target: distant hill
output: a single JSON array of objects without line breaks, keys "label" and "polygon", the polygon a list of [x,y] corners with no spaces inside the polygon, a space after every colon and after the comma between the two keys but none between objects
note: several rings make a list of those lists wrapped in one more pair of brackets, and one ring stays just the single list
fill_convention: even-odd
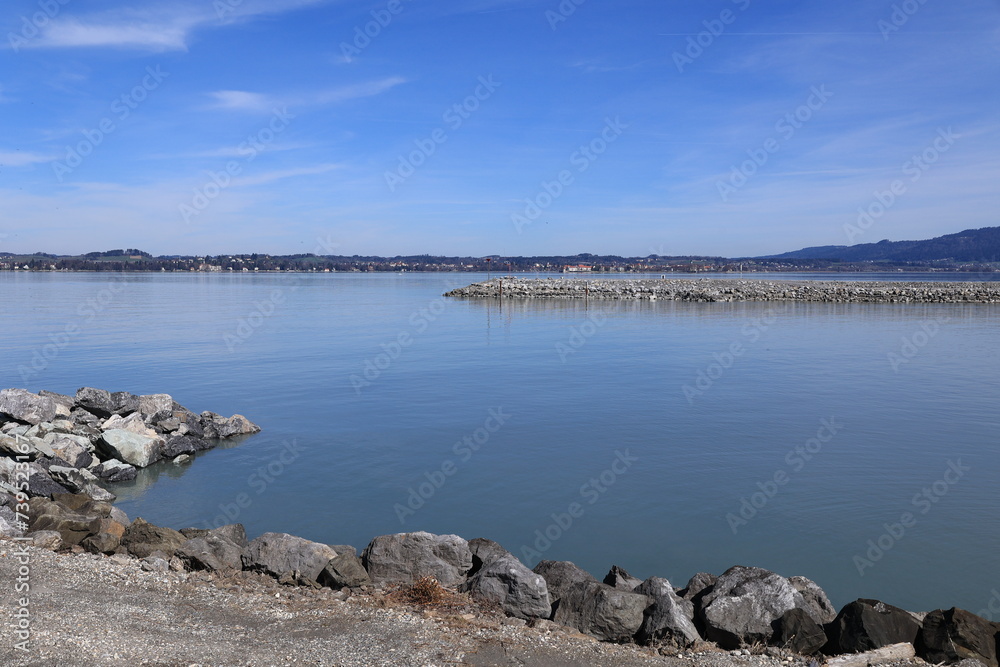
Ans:
[{"label": "distant hill", "polygon": [[927,240],[895,242],[884,240],[877,243],[861,244],[850,246],[826,246],[812,247],[757,259],[799,260],[814,259],[848,262],[890,261],[905,262],[920,262],[946,260],[961,262],[972,262],[976,261],[993,262],[1000,261],[1000,227],[988,227],[979,229],[972,229]]}]

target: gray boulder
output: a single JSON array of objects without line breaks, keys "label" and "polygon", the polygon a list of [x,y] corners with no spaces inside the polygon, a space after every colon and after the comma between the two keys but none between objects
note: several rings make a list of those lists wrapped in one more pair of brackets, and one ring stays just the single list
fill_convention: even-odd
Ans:
[{"label": "gray boulder", "polygon": [[207,531],[208,535],[219,537],[227,540],[235,544],[241,548],[245,548],[249,546],[249,542],[246,534],[245,527],[241,524],[237,523],[226,525]]},{"label": "gray boulder", "polygon": [[37,547],[47,549],[53,551],[58,551],[63,545],[61,534],[57,531],[39,530],[31,533],[32,544]]},{"label": "gray boulder", "polygon": [[120,545],[120,538],[116,535],[106,532],[101,532],[87,537],[81,541],[80,546],[90,553],[111,555],[116,552]]},{"label": "gray boulder", "polygon": [[117,496],[100,486],[95,475],[87,470],[51,465],[48,471],[51,478],[74,493],[81,493],[94,500],[105,502],[113,502]]},{"label": "gray boulder", "polygon": [[802,655],[811,655],[822,649],[828,640],[823,627],[804,609],[794,608],[785,612],[774,624],[775,632],[772,638],[772,643]]},{"label": "gray boulder", "polygon": [[508,615],[527,620],[535,618],[550,618],[552,611],[546,583],[543,577],[530,570],[513,556],[505,556],[486,564],[462,586],[462,590],[469,592],[475,597],[498,603]]},{"label": "gray boulder", "polygon": [[0,413],[7,415],[14,420],[29,424],[38,424],[44,422],[51,422],[57,415],[55,402],[50,398],[37,395],[23,389],[5,389],[0,391]]},{"label": "gray boulder", "polygon": [[337,590],[345,588],[355,588],[370,585],[371,580],[360,559],[353,553],[344,552],[329,561],[320,573],[317,580],[322,585]]},{"label": "gray boulder", "polygon": [[815,621],[822,626],[836,619],[837,612],[823,590],[814,581],[802,576],[793,576],[788,579],[789,583],[802,595],[806,605],[806,610]]},{"label": "gray boulder", "polygon": [[513,555],[496,542],[485,538],[476,538],[468,542],[469,549],[472,554],[472,562],[473,564],[468,576],[471,577],[486,565],[506,557],[513,557]]},{"label": "gray boulder", "polygon": [[162,454],[164,458],[173,458],[185,454],[190,455],[207,448],[208,446],[204,440],[188,436],[176,435],[167,438],[162,449]]},{"label": "gray boulder", "polygon": [[76,393],[75,398],[75,402],[77,406],[101,418],[109,418],[114,412],[114,404],[112,400],[110,392],[105,390],[87,387],[82,387]]},{"label": "gray boulder", "polygon": [[50,498],[57,494],[69,493],[69,489],[52,479],[48,472],[38,464],[32,463],[29,467],[30,474],[28,480],[28,495],[32,497],[45,497]]},{"label": "gray boulder", "polygon": [[574,585],[580,583],[598,583],[594,577],[570,561],[558,561],[542,560],[532,570],[545,579],[548,590],[553,606],[557,605],[559,599]]},{"label": "gray boulder", "polygon": [[757,643],[767,643],[774,634],[774,622],[790,609],[807,607],[803,597],[784,577],[760,568],[737,566],[726,571],[717,581],[711,591],[702,598],[699,614],[705,629],[705,638],[728,650]]},{"label": "gray boulder", "polygon": [[221,423],[217,425],[218,437],[222,438],[226,438],[238,435],[244,435],[258,433],[262,429],[258,426],[242,415],[237,414],[226,419]]},{"label": "gray boulder", "polygon": [[110,394],[112,410],[115,414],[123,416],[132,414],[138,410],[140,404],[139,397],[128,392],[114,392]]},{"label": "gray boulder", "polygon": [[189,539],[176,548],[175,555],[181,559],[188,569],[214,571],[238,571],[243,569],[243,558],[247,552],[246,544],[241,546],[221,534],[210,531],[203,536]]},{"label": "gray boulder", "polygon": [[172,529],[151,524],[139,517],[129,525],[121,539],[121,544],[127,549],[129,553],[139,558],[145,558],[154,552],[161,551],[167,554],[172,554],[187,540],[180,532]]},{"label": "gray boulder", "polygon": [[15,511],[7,506],[0,506],[0,537],[17,538],[23,536],[25,531],[19,524]]},{"label": "gray boulder", "polygon": [[119,429],[150,437],[154,437],[158,434],[154,430],[150,428],[138,413],[132,413],[124,417],[115,413],[100,425],[100,429],[105,432],[114,429]]},{"label": "gray boulder", "polygon": [[111,505],[90,500],[83,496],[70,494],[57,495],[57,501],[41,497],[32,498],[28,504],[28,532],[53,531],[60,535],[62,545],[70,546],[79,544],[88,537],[100,533],[105,526],[105,520],[110,515]]},{"label": "gray boulder", "polygon": [[113,429],[105,432],[97,443],[98,451],[106,455],[140,468],[144,468],[161,459],[162,455],[163,440],[158,437],[152,437],[141,435],[122,429]]},{"label": "gray boulder", "polygon": [[643,624],[645,611],[651,601],[645,595],[617,590],[605,584],[596,581],[575,583],[566,589],[556,604],[552,620],[556,623],[575,628],[602,641],[625,642],[632,640]]},{"label": "gray boulder", "polygon": [[668,580],[656,577],[651,577],[634,588],[633,592],[647,596],[653,602],[645,611],[643,623],[636,636],[637,640],[644,644],[663,643],[684,649],[702,638],[694,624],[694,607],[693,603],[678,596]]},{"label": "gray boulder", "polygon": [[151,422],[159,421],[170,418],[173,412],[173,406],[174,402],[171,396],[167,394],[152,394],[138,396],[138,412],[146,421]]},{"label": "gray boulder", "polygon": [[86,468],[92,464],[94,458],[89,449],[81,444],[77,439],[60,436],[52,440],[51,447],[54,455],[68,462],[72,466],[76,468]]},{"label": "gray boulder", "polygon": [[718,580],[717,576],[709,573],[701,572],[694,575],[689,581],[685,589],[677,593],[684,599],[693,601],[704,593],[707,594]]},{"label": "gray boulder", "polygon": [[467,542],[457,535],[435,535],[425,532],[415,532],[375,537],[362,553],[362,561],[372,580],[375,584],[392,583],[412,583],[423,577],[432,576],[443,586],[454,586],[463,583],[472,567],[472,555]]},{"label": "gray boulder", "polygon": [[869,651],[896,643],[914,643],[922,625],[910,614],[904,610],[876,600],[866,599],[859,599],[847,605],[840,611],[835,620],[825,628],[829,640],[823,651],[829,655]]},{"label": "gray boulder", "polygon": [[602,582],[619,590],[631,591],[637,586],[641,584],[642,580],[635,578],[622,568],[614,564]]},{"label": "gray boulder", "polygon": [[328,563],[338,555],[330,546],[283,533],[265,533],[249,543],[248,549],[243,557],[243,568],[249,570],[263,572],[279,579],[289,575],[297,581],[315,581]]},{"label": "gray boulder", "polygon": [[121,462],[116,459],[109,459],[92,469],[92,472],[99,478],[107,482],[113,483],[134,480],[137,476],[137,471],[135,467],[129,464]]},{"label": "gray boulder", "polygon": [[1000,625],[964,610],[956,608],[931,611],[924,619],[918,645],[918,655],[931,664],[947,663],[952,664],[967,659],[977,660],[988,667],[998,667],[997,640]]}]

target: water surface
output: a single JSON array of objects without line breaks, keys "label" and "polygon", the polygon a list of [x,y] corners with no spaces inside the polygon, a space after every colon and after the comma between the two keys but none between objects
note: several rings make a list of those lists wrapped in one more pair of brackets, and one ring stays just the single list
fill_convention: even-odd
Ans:
[{"label": "water surface", "polygon": [[[493,538],[531,564],[540,557],[571,560],[600,577],[615,563],[639,577],[664,576],[680,587],[698,570],[718,573],[738,563],[816,579],[838,607],[859,596],[873,597],[917,611],[956,605],[980,612],[1000,585],[998,508],[1000,356],[996,353],[1000,307],[987,305],[768,304],[550,301],[498,302],[443,299],[443,291],[486,277],[469,274],[1,274],[0,384],[72,393],[83,385],[142,393],[166,392],[191,409],[244,414],[263,426],[263,433],[201,455],[189,466],[158,465],[115,490],[126,513],[176,528],[240,520],[252,536],[275,530],[360,549],[375,535],[414,530]],[[956,279],[955,274],[860,276],[855,279]],[[777,279],[830,277],[782,274]]]}]

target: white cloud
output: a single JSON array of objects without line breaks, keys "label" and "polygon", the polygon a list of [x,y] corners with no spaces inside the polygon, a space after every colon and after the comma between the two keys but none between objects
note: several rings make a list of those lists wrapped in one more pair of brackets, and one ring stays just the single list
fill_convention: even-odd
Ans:
[{"label": "white cloud", "polygon": [[54,48],[107,47],[146,50],[156,52],[186,50],[192,33],[201,28],[224,25],[250,20],[258,16],[278,14],[303,7],[325,3],[329,0],[219,0],[213,3],[207,1],[198,3],[176,3],[165,7],[152,3],[145,6],[82,16],[57,16],[44,27],[39,37],[27,41],[24,46],[30,48]]},{"label": "white cloud", "polygon": [[316,101],[322,104],[341,103],[354,99],[375,96],[407,81],[401,77],[389,77],[380,80],[345,86],[327,91],[319,95]]},{"label": "white cloud", "polygon": [[289,178],[326,173],[343,167],[337,164],[323,164],[318,166],[296,168],[281,170],[277,170],[252,176],[236,179],[232,182],[234,186],[246,186],[259,185]]},{"label": "white cloud", "polygon": [[278,104],[263,94],[244,91],[223,90],[208,93],[215,101],[211,108],[232,110],[251,111],[255,112],[264,111],[270,111]]},{"label": "white cloud", "polygon": [[213,109],[258,112],[268,112],[277,107],[290,106],[294,107],[314,105],[338,104],[357,99],[379,95],[407,81],[399,76],[348,85],[309,95],[279,99],[265,94],[246,91],[228,90],[214,91],[208,94],[215,101],[209,107]]},{"label": "white cloud", "polygon": [[0,166],[14,167],[47,162],[51,161],[52,157],[29,152],[15,151],[0,151]]},{"label": "white cloud", "polygon": [[30,42],[28,46],[49,47],[87,47],[104,46],[141,49],[155,51],[186,50],[188,33],[194,25],[194,21],[178,19],[170,23],[87,23],[73,19],[53,22],[38,42]]}]

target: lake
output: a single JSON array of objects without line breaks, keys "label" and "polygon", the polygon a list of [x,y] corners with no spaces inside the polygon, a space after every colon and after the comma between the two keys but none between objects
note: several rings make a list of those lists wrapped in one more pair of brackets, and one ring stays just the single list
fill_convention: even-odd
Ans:
[{"label": "lake", "polygon": [[[697,571],[719,573],[738,563],[808,577],[822,585],[838,608],[857,597],[874,597],[915,611],[959,606],[984,615],[1000,587],[1000,529],[999,305],[481,301],[445,299],[442,292],[486,277],[474,274],[129,274],[4,272],[0,274],[2,386],[73,393],[82,385],[141,393],[168,393],[191,410],[244,414],[264,428],[262,433],[200,455],[190,465],[159,464],[114,490],[128,515],[177,528],[241,521],[251,537],[273,530],[362,549],[375,535],[418,530],[495,539],[532,566],[541,558],[573,561],[601,578],[614,563],[638,577],[664,576],[680,587]],[[960,275],[865,274],[835,278],[919,280],[970,278]],[[830,276],[757,276],[780,279]]]}]

